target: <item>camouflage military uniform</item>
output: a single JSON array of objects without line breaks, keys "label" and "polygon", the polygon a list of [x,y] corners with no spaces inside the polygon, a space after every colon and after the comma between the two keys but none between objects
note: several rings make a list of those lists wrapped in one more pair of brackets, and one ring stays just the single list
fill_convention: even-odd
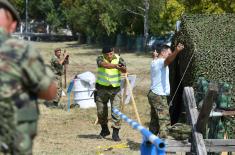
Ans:
[{"label": "camouflage military uniform", "polygon": [[51,62],[51,68],[54,73],[56,78],[57,88],[57,94],[55,98],[53,100],[54,105],[57,106],[58,106],[58,104],[60,101],[62,94],[62,81],[63,69],[64,69],[63,65],[59,64],[58,61],[60,61],[59,58],[58,58],[55,56],[54,55],[51,59],[50,64]]},{"label": "camouflage military uniform", "polygon": [[[107,124],[108,122],[108,105],[107,107],[108,101],[110,101],[111,105],[111,107],[116,109],[120,109],[120,99],[121,101],[120,87],[116,88],[112,87],[107,87],[101,86],[97,84],[96,87],[97,91],[96,98],[97,111],[98,115],[99,124]],[[113,122],[112,127],[118,128],[119,129],[121,124],[120,123],[120,117],[112,112],[112,120]]]},{"label": "camouflage military uniform", "polygon": [[163,96],[157,95],[150,90],[148,94],[148,97],[149,103],[151,107],[151,118],[150,122],[149,129],[152,133],[156,135],[160,134],[159,136],[162,138],[166,138],[169,133],[168,132],[168,127],[171,125],[170,122],[169,106],[168,105],[166,96]]},{"label": "camouflage military uniform", "polygon": [[38,108],[37,99],[37,93],[42,90],[46,90],[51,83],[53,79],[53,73],[49,68],[45,68],[44,62],[38,52],[30,45],[22,41],[14,39],[7,35],[4,31],[0,29],[0,123],[0,141],[8,145],[11,154],[31,154],[32,150],[33,140],[36,135],[37,129],[37,124],[39,112]]},{"label": "camouflage military uniform", "polygon": [[[120,99],[121,101],[120,87],[105,86],[99,85],[97,82],[96,85],[96,95],[95,99],[97,107],[98,118],[99,124],[103,125],[108,123],[108,101],[110,101],[112,109],[113,108],[120,109]],[[112,123],[113,121],[112,127],[119,129],[120,129],[121,122],[119,116],[112,112]],[[104,60],[103,56],[99,56],[97,59],[97,65],[99,66],[100,63],[104,61]],[[120,57],[119,60],[119,64],[126,66],[126,64],[124,60]]]}]

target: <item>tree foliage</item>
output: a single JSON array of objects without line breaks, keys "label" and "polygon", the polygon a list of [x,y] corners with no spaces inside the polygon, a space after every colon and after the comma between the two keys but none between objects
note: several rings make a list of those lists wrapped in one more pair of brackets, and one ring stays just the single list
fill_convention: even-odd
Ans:
[{"label": "tree foliage", "polygon": [[[29,18],[35,20],[44,21],[51,25],[55,31],[58,27],[69,27],[72,31],[74,35],[78,33],[91,38],[96,41],[106,37],[111,38],[119,34],[130,36],[144,35],[144,17],[143,19],[145,5],[144,4],[145,0],[114,0],[116,1],[108,0],[28,0],[29,4]],[[235,13],[235,0],[148,0],[149,4],[148,19],[148,33],[151,35],[157,35],[164,34],[175,29],[175,22],[184,14],[204,13],[208,14]],[[25,0],[10,0],[10,2],[14,4],[19,11],[22,19],[25,19]]]}]

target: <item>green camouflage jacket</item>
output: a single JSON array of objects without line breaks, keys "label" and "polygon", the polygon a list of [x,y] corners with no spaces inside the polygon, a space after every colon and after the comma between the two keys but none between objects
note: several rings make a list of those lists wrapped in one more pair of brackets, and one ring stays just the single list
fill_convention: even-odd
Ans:
[{"label": "green camouflage jacket", "polygon": [[[12,38],[8,35],[0,28],[0,123],[0,141],[7,142],[10,137],[5,136],[7,134],[10,132],[14,125],[22,121],[32,121],[38,119],[37,96],[38,92],[42,90],[46,90],[51,83],[54,77],[53,73],[50,69],[45,67],[43,60],[38,51],[26,42]],[[1,138],[3,134],[5,137],[5,139]]]},{"label": "green camouflage jacket", "polygon": [[59,58],[54,55],[51,59],[50,64],[51,62],[51,68],[54,73],[55,74],[61,76],[63,73],[63,65],[59,64],[59,60],[60,62]]}]

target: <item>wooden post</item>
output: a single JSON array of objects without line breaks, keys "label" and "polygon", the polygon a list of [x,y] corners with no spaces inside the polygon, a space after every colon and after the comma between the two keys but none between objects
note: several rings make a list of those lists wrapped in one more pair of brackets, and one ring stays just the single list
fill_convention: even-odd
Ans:
[{"label": "wooden post", "polygon": [[66,90],[67,84],[67,63],[65,63],[64,66],[64,87]]},{"label": "wooden post", "polygon": [[134,110],[135,113],[139,124],[141,125],[141,122],[138,112],[134,98],[132,91],[132,90],[129,80],[127,76],[127,72],[125,75],[125,77],[127,86],[129,89],[129,90],[131,97],[132,103]]},{"label": "wooden post", "polygon": [[202,107],[199,114],[197,121],[196,126],[197,131],[203,134],[205,134],[206,130],[206,128],[210,114],[211,110],[213,106],[213,104],[216,100],[218,95],[218,85],[214,84],[215,83],[210,83],[208,89],[207,93],[203,101]]},{"label": "wooden post", "polygon": [[[64,61],[64,86],[65,90],[67,86],[67,66],[69,63],[69,55],[67,55]],[[64,55],[66,52],[66,50],[64,50]]]},{"label": "wooden post", "polygon": [[196,151],[197,155],[206,155],[207,153],[205,145],[202,134],[198,132],[197,131],[195,126],[197,122],[198,114],[197,106],[196,105],[196,101],[194,95],[194,91],[192,87],[185,87],[184,90],[183,95],[183,99],[186,109],[187,114],[188,112],[188,119],[190,122],[192,126],[192,137],[193,135],[192,143],[193,141],[192,149]]}]

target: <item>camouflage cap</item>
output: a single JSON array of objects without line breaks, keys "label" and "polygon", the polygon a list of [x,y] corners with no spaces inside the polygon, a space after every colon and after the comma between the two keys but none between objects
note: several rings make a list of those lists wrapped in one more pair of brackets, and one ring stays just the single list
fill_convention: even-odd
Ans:
[{"label": "camouflage cap", "polygon": [[12,5],[13,4],[9,4],[11,3],[6,0],[0,0],[0,8],[3,8],[8,10],[12,15],[15,21],[16,20],[17,21],[17,25],[19,25],[20,21],[20,17],[17,11]]},{"label": "camouflage cap", "polygon": [[54,52],[61,51],[61,48],[56,48],[54,51]]},{"label": "camouflage cap", "polygon": [[112,52],[113,50],[114,49],[108,46],[107,47],[103,47],[102,52],[103,54]]}]

